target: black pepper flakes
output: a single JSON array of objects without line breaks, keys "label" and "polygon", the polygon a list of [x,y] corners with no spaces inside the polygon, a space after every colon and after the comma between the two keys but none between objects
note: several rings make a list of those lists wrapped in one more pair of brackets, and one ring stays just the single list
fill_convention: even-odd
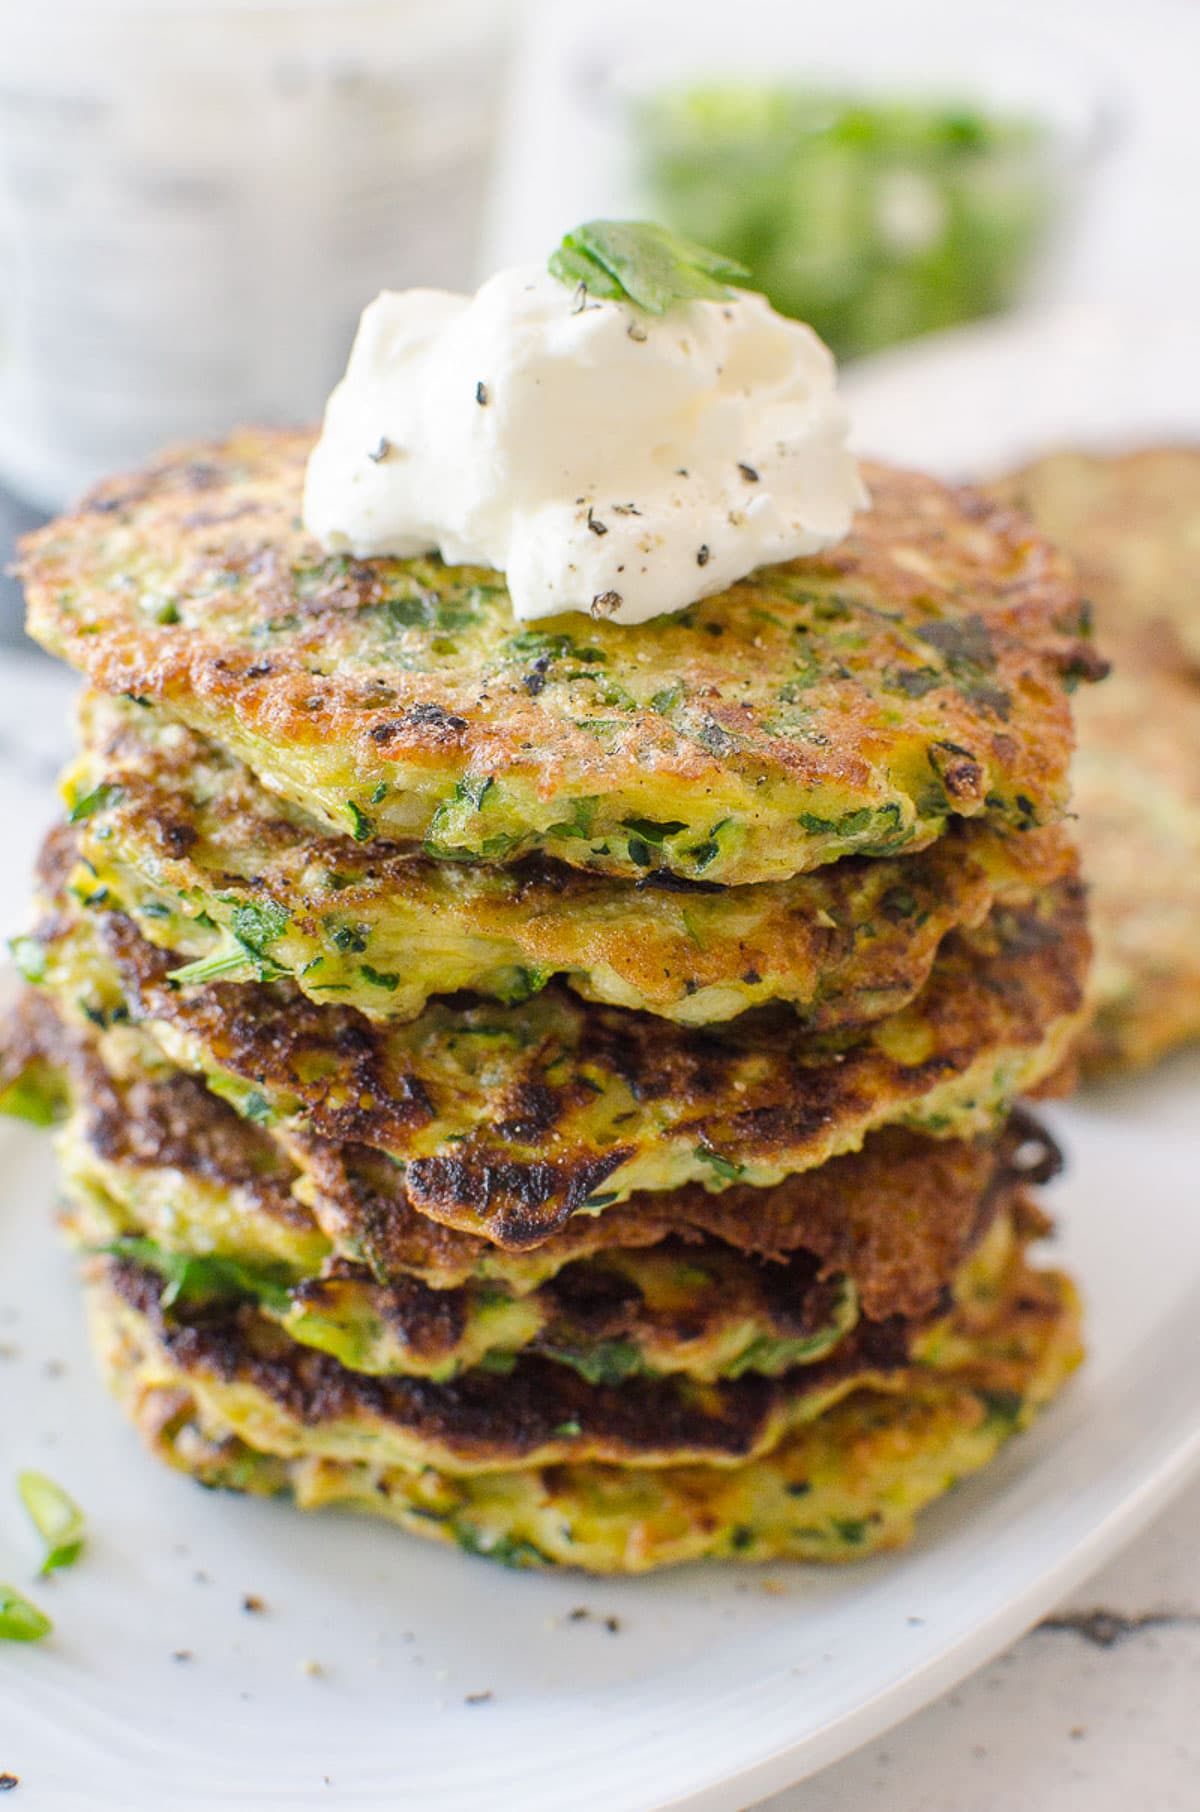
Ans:
[{"label": "black pepper flakes", "polygon": [[489,402],[489,393],[486,385],[482,380],[477,382],[475,389],[475,399],[478,405],[485,408]]},{"label": "black pepper flakes", "polygon": [[748,464],[743,462],[738,462],[738,470],[747,483],[758,483],[760,480],[760,476],[757,470]]},{"label": "black pepper flakes", "polygon": [[550,654],[544,654],[535,661],[530,671],[523,676],[523,685],[530,697],[537,697],[545,688],[547,671],[551,660]]},{"label": "black pepper flakes", "polygon": [[631,320],[627,327],[627,333],[629,338],[636,343],[646,343],[648,336],[646,330],[637,320]]},{"label": "black pepper flakes", "polygon": [[710,550],[707,544],[702,544],[697,551],[696,558],[696,562],[698,566],[703,567],[707,564],[710,558]]},{"label": "black pepper flakes", "polygon": [[594,595],[590,606],[591,614],[595,617],[612,616],[621,606],[623,602],[622,593],[610,589]]},{"label": "black pepper flakes", "polygon": [[246,1614],[259,1615],[265,1613],[267,1607],[263,1598],[257,1594],[245,1594],[242,1600],[242,1609]]},{"label": "black pepper flakes", "polygon": [[0,1792],[9,1792],[15,1789],[19,1784],[19,1777],[7,1771],[0,1774]]},{"label": "black pepper flakes", "polygon": [[381,436],[375,448],[368,451],[367,456],[372,463],[381,463],[386,460],[392,449],[391,443],[386,436]]},{"label": "black pepper flakes", "polygon": [[589,506],[586,519],[588,529],[600,538],[608,533],[607,525],[595,517],[593,508]]}]

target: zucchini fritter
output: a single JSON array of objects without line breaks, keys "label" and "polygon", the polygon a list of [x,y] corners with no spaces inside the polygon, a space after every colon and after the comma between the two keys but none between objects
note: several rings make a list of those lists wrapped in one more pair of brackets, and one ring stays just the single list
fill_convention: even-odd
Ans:
[{"label": "zucchini fritter", "polygon": [[412,1019],[433,995],[473,989],[514,1004],[559,974],[583,997],[701,1025],[777,1000],[791,1002],[814,1031],[867,1021],[902,1008],[924,984],[941,939],[956,925],[978,925],[996,900],[1063,873],[1069,862],[1066,836],[1057,828],[1004,838],[982,824],[951,831],[922,853],[882,859],[850,858],[794,880],[741,888],[681,889],[674,877],[652,874],[636,884],[531,857],[513,868],[434,862],[396,848],[339,837],[264,790],[247,768],[204,739],[149,709],[91,693],[80,710],[85,751],[66,778],[67,800],[78,813],[78,848],[95,884],[131,913],[145,937],[188,958],[190,978],[248,980],[282,972],[314,1001],[336,1000],[380,1019]]},{"label": "zucchini fritter", "polygon": [[1078,1050],[1086,1073],[1148,1065],[1182,1042],[1200,1038],[1200,449],[1164,448],[1113,457],[1075,453],[1053,455],[1002,481],[996,489],[1023,502],[1074,559],[1096,608],[1099,633],[1114,670],[1104,685],[1076,701],[1079,742],[1074,768],[1074,798],[1097,951],[1091,989],[1095,1013]]},{"label": "zucchini fritter", "polygon": [[[641,1190],[672,1190],[692,1181],[716,1191],[735,1183],[768,1185],[858,1147],[871,1130],[898,1123],[941,1136],[970,1136],[995,1126],[1013,1096],[1051,1074],[1076,1030],[1089,951],[1081,889],[1066,879],[943,944],[929,983],[910,1007],[859,1032],[813,1036],[786,1009],[766,1009],[717,1028],[694,1029],[583,1002],[553,985],[523,1004],[434,1005],[408,1025],[373,1025],[348,1008],[313,1005],[287,983],[179,987],[168,979],[176,961],[147,943],[121,912],[73,907],[61,892],[25,948],[27,973],[46,984],[69,1018],[100,1025],[113,1062],[132,1044],[139,1059],[197,1072],[244,1114],[269,1124],[303,1169],[314,1141],[370,1145],[400,1163],[413,1207],[448,1225],[518,1250],[537,1243],[579,1211],[595,1211]],[[43,879],[52,900],[71,857],[69,836],[48,845]]]},{"label": "zucchini fritter", "polygon": [[[521,1352],[502,1372],[482,1366],[440,1382],[419,1374],[378,1375],[350,1368],[326,1351],[299,1343],[253,1299],[211,1294],[201,1298],[165,1292],[159,1271],[124,1253],[89,1260],[85,1268],[148,1325],[163,1352],[182,1361],[196,1388],[253,1446],[288,1455],[310,1451],[339,1461],[375,1456],[381,1465],[434,1465],[454,1473],[585,1459],[655,1466],[702,1458],[717,1464],[739,1464],[776,1447],[787,1432],[864,1384],[903,1390],[907,1373],[948,1338],[945,1318],[928,1326],[902,1318],[854,1324],[825,1354],[771,1376],[744,1370],[714,1382],[679,1373],[663,1377],[571,1365],[536,1351]],[[984,1244],[955,1274],[953,1300],[971,1305],[994,1298],[1014,1261],[1014,1249],[1045,1228],[1039,1215],[1026,1227],[1006,1215],[995,1221]]]},{"label": "zucchini fritter", "polygon": [[1071,736],[1067,681],[1096,671],[1068,570],[1021,519],[976,495],[882,468],[867,472],[873,503],[844,543],[820,556],[758,571],[728,592],[634,628],[572,616],[529,630],[516,626],[500,574],[418,560],[328,558],[298,525],[307,436],[247,431],[218,446],[179,451],[139,474],[100,486],[80,510],[26,539],[22,562],[32,634],[107,692],[146,697],[243,760],[267,786],[344,834],[421,843],[434,858],[506,860],[535,849],[573,865],[637,877],[656,872],[731,884],[783,879],[845,855],[918,850],[960,815],[1020,828],[1056,820],[1065,809]]},{"label": "zucchini fritter", "polygon": [[[303,1344],[321,1347],[355,1370],[448,1378],[481,1362],[498,1371],[522,1350],[544,1354],[598,1382],[679,1371],[704,1380],[780,1370],[823,1357],[859,1320],[924,1322],[944,1311],[952,1278],[1022,1184],[1052,1174],[1057,1158],[1040,1129],[1020,1116],[1001,1140],[956,1146],[898,1132],[875,1135],[865,1150],[765,1192],[737,1188],[715,1197],[695,1188],[609,1210],[515,1261],[463,1235],[448,1234],[432,1268],[419,1262],[440,1231],[411,1210],[394,1180],[385,1205],[353,1191],[315,1211],[339,1239],[329,1240],[292,1191],[297,1176],[269,1137],[182,1073],[158,1079],[112,1077],[89,1042],[67,1031],[44,999],[29,996],[0,1063],[0,1093],[34,1061],[48,1062],[60,1072],[68,1118],[57,1141],[72,1239],[84,1249],[120,1252],[159,1274],[168,1300],[248,1299]],[[373,1232],[382,1208],[391,1240]]]},{"label": "zucchini fritter", "polygon": [[262,1493],[291,1493],[303,1508],[339,1502],[389,1517],[411,1531],[514,1566],[562,1564],[599,1572],[636,1572],[697,1558],[842,1560],[901,1544],[911,1536],[915,1512],[983,1464],[1058,1391],[1080,1358],[1077,1301],[1062,1275],[1031,1270],[1015,1252],[999,1287],[960,1302],[950,1322],[919,1362],[841,1394],[841,1400],[793,1428],[767,1456],[742,1464],[535,1464],[526,1453],[517,1469],[461,1471],[387,1462],[377,1419],[336,1435],[339,1401],[287,1390],[297,1371],[284,1364],[278,1372],[253,1360],[236,1333],[227,1341],[168,1333],[155,1301],[100,1281],[92,1286],[93,1329],[109,1381],[143,1434],[164,1459],[208,1484]]},{"label": "zucchini fritter", "polygon": [[1119,455],[1065,450],[1042,458],[990,487],[1001,500],[1026,508],[1042,532],[1073,559],[1084,594],[1095,605],[1103,647],[1129,633],[1137,639],[1165,637],[1181,664],[1200,677],[1200,447],[1172,446],[1147,448]]},{"label": "zucchini fritter", "polygon": [[[1183,1043],[1200,1038],[1200,682],[1180,672],[1169,656],[1122,641],[1113,645],[1114,663],[1110,679],[1077,706],[1081,743],[1076,758],[1074,795],[1079,816],[1078,839],[1089,887],[1090,921],[1097,950],[1090,991],[1095,1010],[1078,1047],[1084,1070],[1091,1074],[1148,1065]],[[1197,569],[1197,616],[1200,620],[1200,573]]]}]

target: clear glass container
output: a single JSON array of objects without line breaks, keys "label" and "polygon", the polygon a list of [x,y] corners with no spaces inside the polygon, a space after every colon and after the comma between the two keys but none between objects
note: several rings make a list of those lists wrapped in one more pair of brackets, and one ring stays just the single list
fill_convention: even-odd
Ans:
[{"label": "clear glass container", "polygon": [[0,74],[0,480],[47,509],[61,506],[101,473],[135,464],[169,440],[223,432],[239,421],[294,422],[316,417],[343,364],[361,307],[381,288],[471,281],[507,44],[505,0],[104,0],[12,0],[0,8],[6,46]]}]

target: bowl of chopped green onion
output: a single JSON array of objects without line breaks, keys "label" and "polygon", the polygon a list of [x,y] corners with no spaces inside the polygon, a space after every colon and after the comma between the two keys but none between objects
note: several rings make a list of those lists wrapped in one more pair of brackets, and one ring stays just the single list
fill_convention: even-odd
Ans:
[{"label": "bowl of chopped green onion", "polygon": [[611,91],[619,95],[634,183],[646,212],[742,264],[779,310],[810,322],[841,358],[866,354],[891,343],[1004,310],[1023,298],[1047,253],[1060,248],[1083,178],[1111,126],[1112,108],[1086,80],[1085,65],[1052,42],[1014,35],[989,43],[986,13],[969,32],[925,29],[906,7],[904,31],[889,39],[878,7],[840,12],[807,49],[795,31],[757,29],[771,10],[752,6],[730,54],[708,57],[692,41],[688,57],[623,72]]}]

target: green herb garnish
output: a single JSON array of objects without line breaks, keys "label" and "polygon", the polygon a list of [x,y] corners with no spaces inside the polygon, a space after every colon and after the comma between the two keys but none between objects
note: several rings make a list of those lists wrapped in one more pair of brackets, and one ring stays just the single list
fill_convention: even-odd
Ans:
[{"label": "green herb garnish", "polygon": [[85,1530],[83,1513],[66,1491],[54,1481],[40,1472],[26,1469],[17,1476],[17,1488],[25,1508],[46,1545],[46,1553],[41,1569],[43,1576],[59,1568],[73,1564],[82,1552]]},{"label": "green herb garnish", "polygon": [[36,1606],[10,1586],[0,1584],[0,1640],[28,1642],[40,1640],[52,1632],[53,1624]]},{"label": "green herb garnish", "polygon": [[728,300],[732,293],[730,285],[749,276],[741,265],[652,222],[594,220],[568,233],[549,259],[550,274],[569,287],[583,286],[589,296],[628,302],[653,315],[662,315],[675,303],[693,299]]}]

